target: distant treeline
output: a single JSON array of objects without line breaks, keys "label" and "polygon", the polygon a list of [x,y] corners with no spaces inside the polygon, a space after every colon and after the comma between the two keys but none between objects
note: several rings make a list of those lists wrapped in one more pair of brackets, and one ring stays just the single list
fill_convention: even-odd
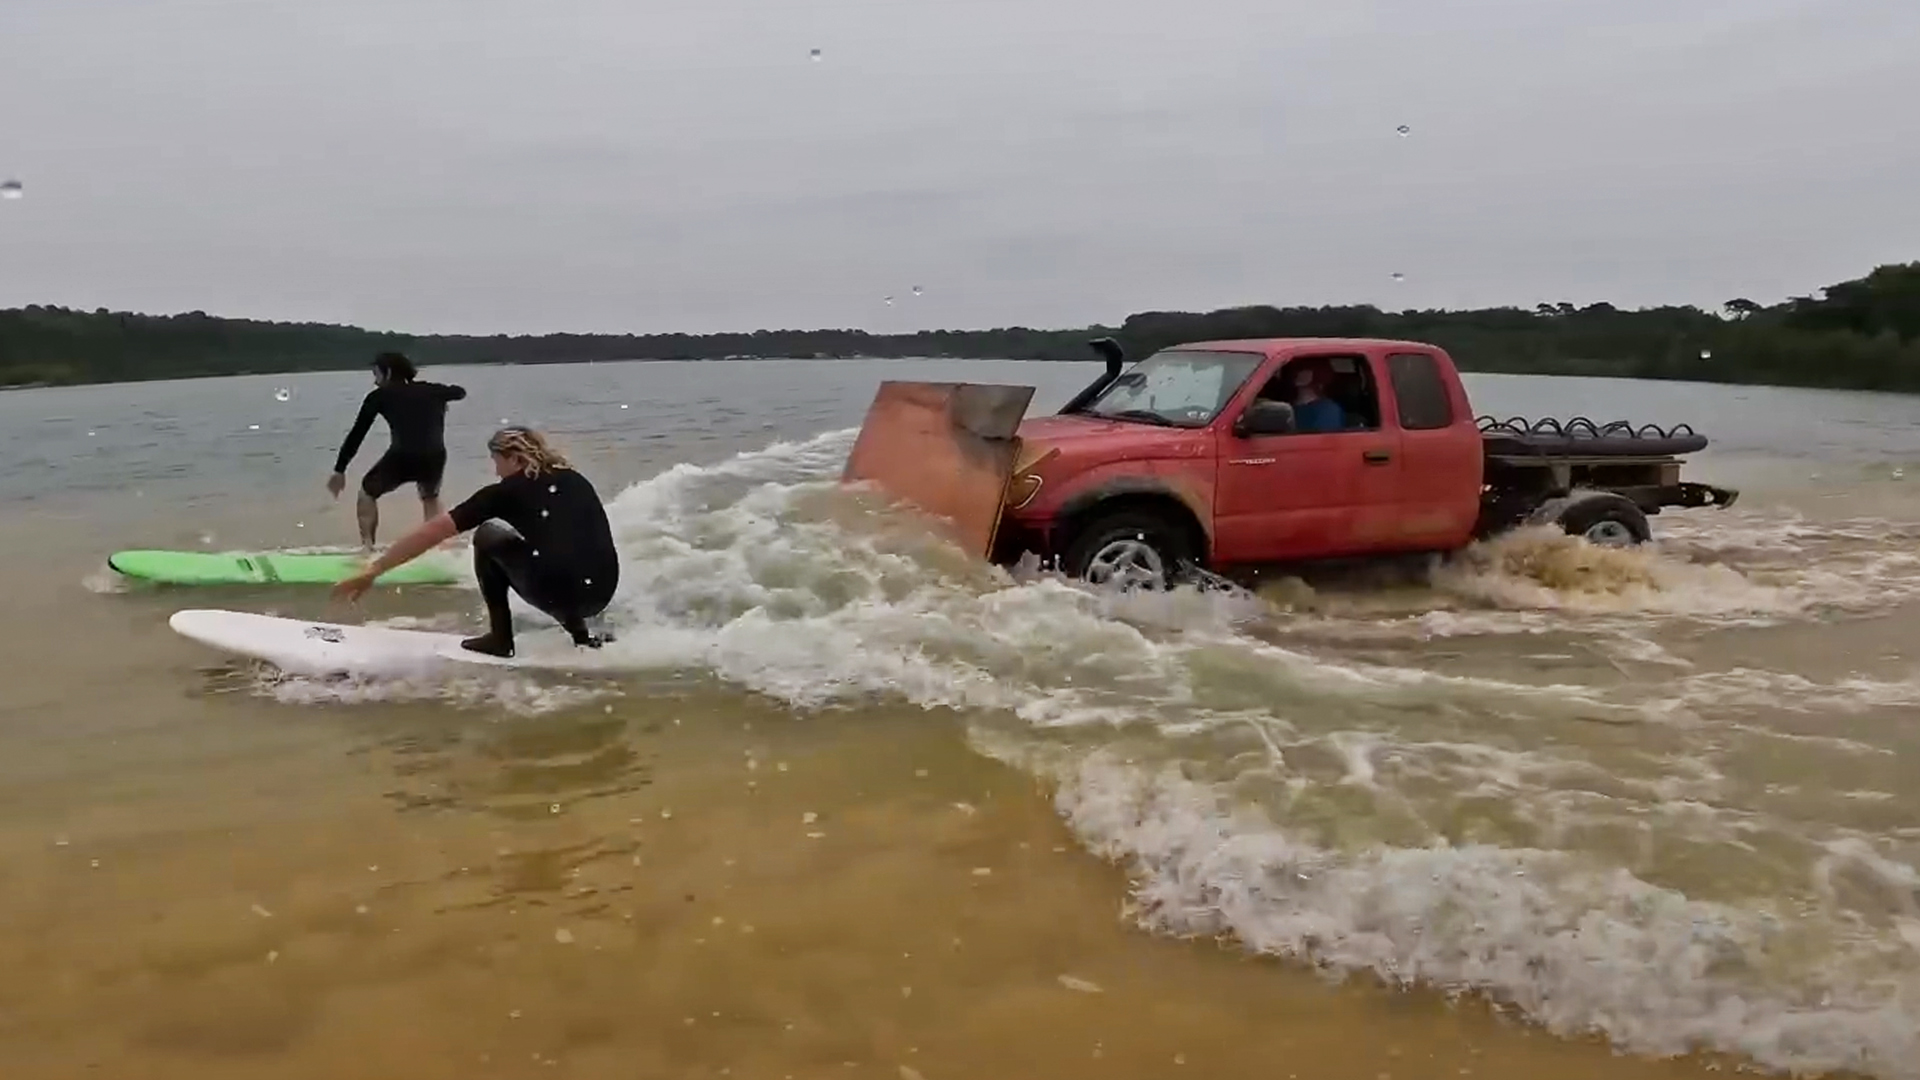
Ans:
[{"label": "distant treeline", "polygon": [[1437,343],[1471,371],[1595,375],[1920,392],[1920,263],[1881,266],[1866,276],[1769,306],[1734,298],[1715,313],[1687,305],[1623,311],[1609,304],[1386,312],[1371,306],[1231,308],[1208,313],[1148,312],[1131,315],[1120,326],[1043,330],[1022,327],[883,335],[853,329],[761,331],[731,334],[418,336],[315,323],[279,323],[215,317],[201,312],[161,316],[36,306],[0,311],[0,385],[121,381],[362,367],[380,350],[402,349],[423,365],[777,357],[923,357],[1085,360],[1092,336],[1112,335],[1136,358],[1168,345],[1196,340],[1280,336],[1355,336],[1403,338]]}]

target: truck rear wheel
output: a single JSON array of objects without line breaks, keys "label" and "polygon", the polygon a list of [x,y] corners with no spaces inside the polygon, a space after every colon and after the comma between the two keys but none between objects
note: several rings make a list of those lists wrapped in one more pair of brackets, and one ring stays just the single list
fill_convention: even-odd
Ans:
[{"label": "truck rear wheel", "polygon": [[1633,547],[1651,539],[1651,528],[1645,513],[1627,497],[1611,492],[1597,492],[1587,495],[1558,501],[1555,506],[1543,508],[1567,534],[1579,537],[1597,546],[1618,547]]},{"label": "truck rear wheel", "polygon": [[1162,515],[1142,510],[1123,510],[1097,518],[1081,529],[1066,549],[1061,566],[1069,576],[1101,587],[1112,583],[1124,590],[1138,588],[1160,590],[1172,587],[1192,560],[1192,541],[1185,530]]}]

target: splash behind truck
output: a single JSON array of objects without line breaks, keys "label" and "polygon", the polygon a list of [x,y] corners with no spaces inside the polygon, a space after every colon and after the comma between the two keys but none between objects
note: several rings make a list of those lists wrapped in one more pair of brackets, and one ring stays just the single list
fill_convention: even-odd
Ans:
[{"label": "splash behind truck", "polygon": [[937,518],[954,540],[979,556],[1008,566],[1028,556],[1089,582],[1163,587],[1198,569],[1229,576],[1274,565],[1456,551],[1484,537],[1525,524],[1548,522],[1598,545],[1631,546],[1651,539],[1650,517],[1667,508],[1730,507],[1737,491],[1681,479],[1682,459],[1708,445],[1691,427],[1476,416],[1453,359],[1434,344],[1380,339],[1291,338],[1197,342],[1164,349],[1130,366],[1110,338],[1092,343],[1107,370],[1052,416],[1027,418],[1033,387],[892,381],[880,385],[842,479],[872,486]]}]

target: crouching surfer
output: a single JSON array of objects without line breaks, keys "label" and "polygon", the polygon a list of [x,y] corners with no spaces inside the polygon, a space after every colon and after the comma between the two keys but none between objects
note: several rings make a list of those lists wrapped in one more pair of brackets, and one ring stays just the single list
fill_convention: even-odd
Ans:
[{"label": "crouching surfer", "polygon": [[496,432],[486,444],[498,479],[396,541],[357,575],[336,585],[334,596],[357,601],[380,575],[414,559],[456,534],[472,531],[476,576],[488,611],[489,632],[462,642],[463,648],[488,655],[510,658],[514,653],[514,636],[509,603],[510,590],[561,624],[578,646],[598,647],[602,642],[586,625],[609,605],[618,581],[619,563],[605,510],[593,486],[535,430],[512,426]]}]

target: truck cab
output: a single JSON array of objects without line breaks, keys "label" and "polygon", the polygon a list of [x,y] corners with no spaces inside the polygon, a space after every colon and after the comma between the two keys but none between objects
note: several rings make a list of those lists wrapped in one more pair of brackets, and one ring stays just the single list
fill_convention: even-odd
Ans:
[{"label": "truck cab", "polygon": [[1279,339],[1186,344],[1157,352],[1085,394],[1060,415],[1027,420],[1017,429],[1022,451],[1009,487],[996,548],[1001,562],[1029,551],[1095,581],[1129,569],[1162,575],[1167,558],[1216,568],[1458,548],[1470,540],[1481,510],[1483,442],[1455,365],[1444,350],[1421,343],[1366,339]]}]

